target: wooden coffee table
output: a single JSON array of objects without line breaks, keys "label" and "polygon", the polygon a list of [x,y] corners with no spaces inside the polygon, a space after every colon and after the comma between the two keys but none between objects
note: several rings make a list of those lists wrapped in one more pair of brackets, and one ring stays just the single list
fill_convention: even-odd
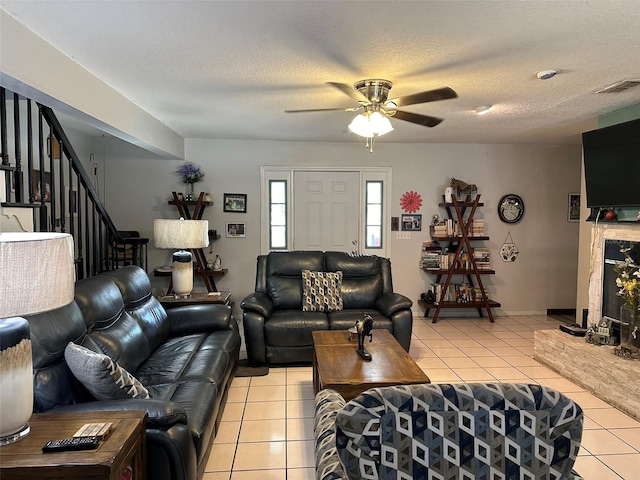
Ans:
[{"label": "wooden coffee table", "polygon": [[365,346],[372,356],[372,361],[365,361],[356,353],[357,341],[349,341],[347,331],[343,330],[313,331],[314,356],[313,361],[313,377],[315,394],[324,389],[334,389],[348,401],[370,388],[393,385],[431,383],[428,377],[387,330],[373,330],[373,340],[370,344],[367,338]]}]

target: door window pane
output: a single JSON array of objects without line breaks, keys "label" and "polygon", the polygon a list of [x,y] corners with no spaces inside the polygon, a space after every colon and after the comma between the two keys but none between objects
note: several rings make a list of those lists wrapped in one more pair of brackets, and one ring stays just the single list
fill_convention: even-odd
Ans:
[{"label": "door window pane", "polygon": [[286,180],[271,180],[269,183],[270,227],[270,236],[269,241],[270,249],[287,249],[287,209],[286,184]]},{"label": "door window pane", "polygon": [[366,248],[382,248],[382,227],[383,223],[382,212],[382,195],[383,181],[366,181],[366,215],[365,244]]}]

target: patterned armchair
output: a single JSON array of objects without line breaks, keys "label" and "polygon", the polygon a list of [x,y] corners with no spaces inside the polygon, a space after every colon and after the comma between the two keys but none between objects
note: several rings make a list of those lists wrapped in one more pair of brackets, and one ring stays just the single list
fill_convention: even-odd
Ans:
[{"label": "patterned armchair", "polygon": [[478,383],[474,384],[427,384],[372,388],[348,403],[334,390],[323,390],[317,394],[314,431],[317,480],[346,479],[415,479],[550,480],[581,479],[572,469],[580,446],[583,424],[582,408],[562,393],[537,384]]}]

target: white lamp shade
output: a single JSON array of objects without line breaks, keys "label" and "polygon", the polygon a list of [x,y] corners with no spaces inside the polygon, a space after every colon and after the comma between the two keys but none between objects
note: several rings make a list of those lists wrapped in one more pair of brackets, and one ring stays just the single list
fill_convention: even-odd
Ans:
[{"label": "white lamp shade", "polygon": [[373,112],[369,118],[369,123],[374,134],[379,136],[390,132],[394,130],[389,119],[378,112]]},{"label": "white lamp shade", "polygon": [[348,127],[350,131],[361,137],[372,137],[373,133],[370,129],[368,123],[368,118],[363,114],[357,114],[354,118]]},{"label": "white lamp shade", "polygon": [[394,130],[393,126],[387,117],[376,111],[366,114],[357,114],[349,126],[349,130],[362,137],[369,138],[386,134]]},{"label": "white lamp shade", "polygon": [[0,294],[2,299],[0,303],[0,318],[29,315],[55,309],[69,304],[73,300],[75,277],[73,265],[74,249],[72,235],[66,234],[41,232],[35,233],[0,233]]},{"label": "white lamp shade", "polygon": [[202,248],[207,247],[209,243],[208,232],[208,220],[178,220],[156,219],[154,222],[154,243],[157,248],[180,249],[185,249]]}]

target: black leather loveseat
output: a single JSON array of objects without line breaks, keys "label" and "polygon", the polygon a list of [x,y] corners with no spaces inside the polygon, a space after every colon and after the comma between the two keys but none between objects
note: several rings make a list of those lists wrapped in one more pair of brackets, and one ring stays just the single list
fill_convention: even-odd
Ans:
[{"label": "black leather loveseat", "polygon": [[[343,252],[293,251],[289,252],[272,252],[267,255],[258,256],[255,292],[244,298],[241,304],[243,311],[243,326],[248,359],[251,364],[273,364],[310,363],[313,357],[312,334],[314,330],[349,329],[366,313],[374,317],[374,328],[389,330],[405,350],[409,351],[412,328],[412,301],[406,297],[393,291],[390,259],[371,255],[353,255]],[[311,272],[343,272],[340,291],[342,304],[331,311],[303,311],[303,303],[308,296],[308,276],[303,281],[303,273],[306,269]]]},{"label": "black leather loveseat", "polygon": [[[140,267],[130,266],[76,282],[75,301],[66,307],[28,317],[32,339],[34,378],[34,412],[57,411],[143,410],[147,412],[147,478],[157,480],[196,480],[202,476],[238,362],[241,339],[230,307],[222,305],[183,306],[166,311],[151,294],[151,285],[147,275]],[[149,391],[152,399],[132,398],[97,401],[74,376],[65,360],[65,349],[70,341],[94,351],[105,354],[139,380]]]}]

